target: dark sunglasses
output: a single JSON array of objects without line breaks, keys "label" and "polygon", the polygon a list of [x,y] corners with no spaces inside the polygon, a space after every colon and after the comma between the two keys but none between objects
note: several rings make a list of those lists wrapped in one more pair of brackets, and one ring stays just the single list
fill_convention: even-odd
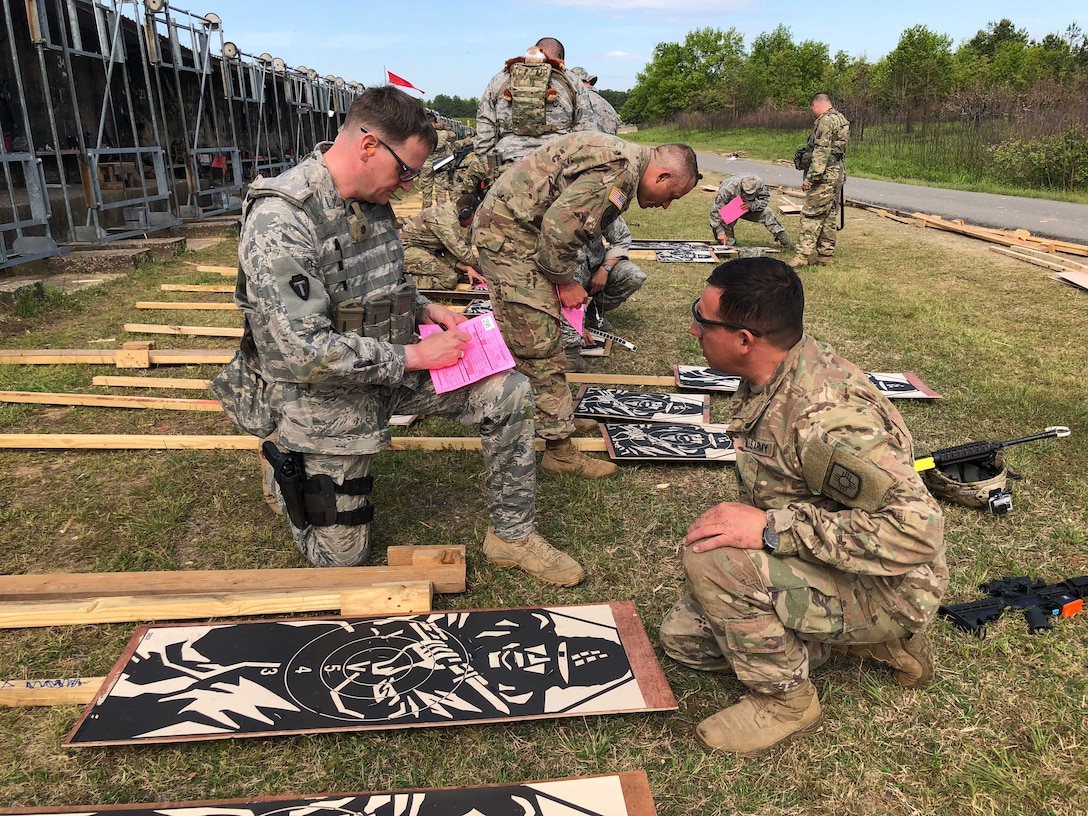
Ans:
[{"label": "dark sunglasses", "polygon": [[735,330],[743,330],[747,331],[756,337],[762,337],[764,332],[743,325],[710,319],[704,317],[700,315],[697,308],[701,298],[697,298],[692,304],[691,309],[692,316],[695,322],[700,325],[706,325],[719,326]]},{"label": "dark sunglasses", "polygon": [[[413,169],[402,160],[399,156],[385,141],[373,134],[379,143],[386,148],[400,166],[400,171],[398,175],[400,181],[405,182],[413,180],[420,176],[423,171],[422,169]],[[364,127],[360,125],[360,130],[364,133],[371,133]]]}]

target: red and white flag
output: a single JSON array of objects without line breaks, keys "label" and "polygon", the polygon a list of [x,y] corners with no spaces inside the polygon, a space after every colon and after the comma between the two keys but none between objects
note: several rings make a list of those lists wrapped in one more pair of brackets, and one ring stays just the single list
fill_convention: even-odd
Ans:
[{"label": "red and white flag", "polygon": [[425,92],[415,86],[407,80],[387,70],[386,69],[388,83],[392,85],[414,90],[425,95]]}]

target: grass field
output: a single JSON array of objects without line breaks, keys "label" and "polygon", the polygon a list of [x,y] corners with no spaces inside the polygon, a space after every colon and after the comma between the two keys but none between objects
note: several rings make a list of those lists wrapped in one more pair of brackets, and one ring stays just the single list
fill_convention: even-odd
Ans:
[{"label": "grass field", "polygon": [[[0,709],[0,806],[52,807],[481,784],[645,769],[662,816],[701,814],[1088,814],[1088,614],[1061,621],[1046,636],[1029,636],[1019,615],[1009,614],[980,641],[937,621],[932,629],[938,665],[936,682],[926,690],[903,690],[881,666],[839,655],[813,674],[826,712],[821,731],[749,760],[706,754],[693,739],[694,725],[744,692],[736,679],[692,673],[659,655],[680,705],[677,712],[435,729],[285,737],[128,748],[61,749],[60,742],[81,712],[78,706]],[[805,272],[808,330],[869,371],[913,371],[944,396],[937,402],[898,402],[920,453],[961,442],[1013,438],[1056,424],[1072,427],[1071,438],[1010,448],[1015,511],[1003,519],[948,505],[946,527],[952,603],[975,598],[979,581],[1027,573],[1052,581],[1088,573],[1088,396],[1084,383],[1088,296],[968,238],[902,225],[851,209],[834,266]],[[304,566],[283,525],[263,504],[255,454],[232,452],[89,452],[0,450],[0,573]],[[538,494],[539,526],[548,539],[579,557],[590,577],[575,590],[544,587],[518,572],[493,568],[478,552],[486,525],[477,452],[384,452],[376,461],[374,563],[383,563],[389,545],[465,543],[469,549],[469,592],[435,597],[436,608],[462,609],[634,599],[651,637],[683,586],[677,545],[690,521],[710,505],[737,496],[730,467],[622,466],[619,478],[603,484],[541,476]],[[169,299],[160,283],[221,283],[182,262],[232,263],[233,244],[151,266],[83,294],[52,298],[45,311],[0,312],[0,345],[10,348],[111,348],[136,338],[122,329],[125,322],[240,326],[234,312],[137,312],[135,301]],[[701,363],[688,312],[711,266],[649,262],[645,289],[611,318],[616,332],[640,347],[590,364],[593,372],[667,374],[672,363]],[[0,679],[93,676],[107,673],[135,626],[120,624],[0,631]],[[0,432],[230,433],[223,415],[160,411],[1,405]],[[627,217],[636,238],[707,238],[711,194],[697,190],[664,212],[631,210]],[[90,382],[108,366],[3,366],[4,390],[106,392]],[[428,418],[407,431],[414,435],[468,434],[448,421]],[[159,337],[159,347],[228,347],[229,339]],[[149,372],[148,376],[209,377],[218,369],[210,366]],[[763,228],[740,222],[740,244],[765,244]],[[727,400],[712,397],[712,420],[725,420]],[[132,394],[198,396],[141,389]]]}]

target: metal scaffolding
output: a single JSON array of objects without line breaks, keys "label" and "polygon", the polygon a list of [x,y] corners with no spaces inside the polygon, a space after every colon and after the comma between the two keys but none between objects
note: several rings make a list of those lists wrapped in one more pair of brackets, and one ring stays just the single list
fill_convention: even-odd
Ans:
[{"label": "metal scaffolding", "polygon": [[268,53],[253,57],[224,38],[222,20],[213,13],[197,15],[159,0],[0,0],[4,18],[0,34],[0,161],[0,269],[67,251],[75,243],[101,244],[175,226],[184,218],[200,218],[239,210],[244,186],[257,175],[274,176],[298,162],[319,141],[334,138],[350,105],[364,86],[306,68],[292,68]]}]

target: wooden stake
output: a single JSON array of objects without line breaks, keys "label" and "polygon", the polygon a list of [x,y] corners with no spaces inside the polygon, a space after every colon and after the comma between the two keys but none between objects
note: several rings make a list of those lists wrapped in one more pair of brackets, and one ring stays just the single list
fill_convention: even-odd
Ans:
[{"label": "wooden stake", "polygon": [[121,367],[129,363],[141,368],[146,355],[147,365],[174,365],[225,364],[230,362],[235,353],[233,349],[136,349],[113,350],[44,349],[34,350],[0,350],[0,363],[29,365],[86,364],[112,364]]},{"label": "wooden stake", "polygon": [[617,375],[586,373],[566,373],[567,382],[589,384],[612,385],[649,385],[676,386],[674,376],[652,375]]},{"label": "wooden stake", "polygon": [[140,309],[181,310],[227,310],[238,311],[236,304],[232,302],[196,302],[174,301],[167,302],[145,301],[140,301],[135,304],[135,308]]},{"label": "wooden stake", "polygon": [[60,405],[77,405],[97,407],[132,408],[221,412],[222,408],[219,402],[213,399],[181,399],[70,393],[52,393],[0,391],[0,402]]},{"label": "wooden stake", "polygon": [[236,287],[228,285],[202,285],[180,284],[160,284],[160,291],[172,291],[202,293],[224,293],[229,294],[234,293]]},{"label": "wooden stake", "polygon": [[340,597],[340,613],[345,616],[358,615],[392,615],[422,613],[432,611],[432,585],[428,580],[408,583],[393,583],[379,584],[363,589],[342,591]]},{"label": "wooden stake", "polygon": [[93,376],[92,383],[97,386],[174,389],[206,390],[210,384],[209,380],[173,378],[132,377],[108,375],[104,376]]},{"label": "wooden stake", "polygon": [[84,705],[89,704],[103,684],[105,677],[74,678],[18,679],[0,680],[0,707],[33,706],[46,706],[66,704],[77,704]]},{"label": "wooden stake", "polygon": [[195,264],[196,271],[222,275],[223,276],[235,277],[238,271],[236,267]]},{"label": "wooden stake", "polygon": [[193,336],[207,336],[241,338],[244,332],[243,328],[191,326],[182,326],[158,324],[126,323],[123,327],[126,332],[133,333],[144,333]]}]

